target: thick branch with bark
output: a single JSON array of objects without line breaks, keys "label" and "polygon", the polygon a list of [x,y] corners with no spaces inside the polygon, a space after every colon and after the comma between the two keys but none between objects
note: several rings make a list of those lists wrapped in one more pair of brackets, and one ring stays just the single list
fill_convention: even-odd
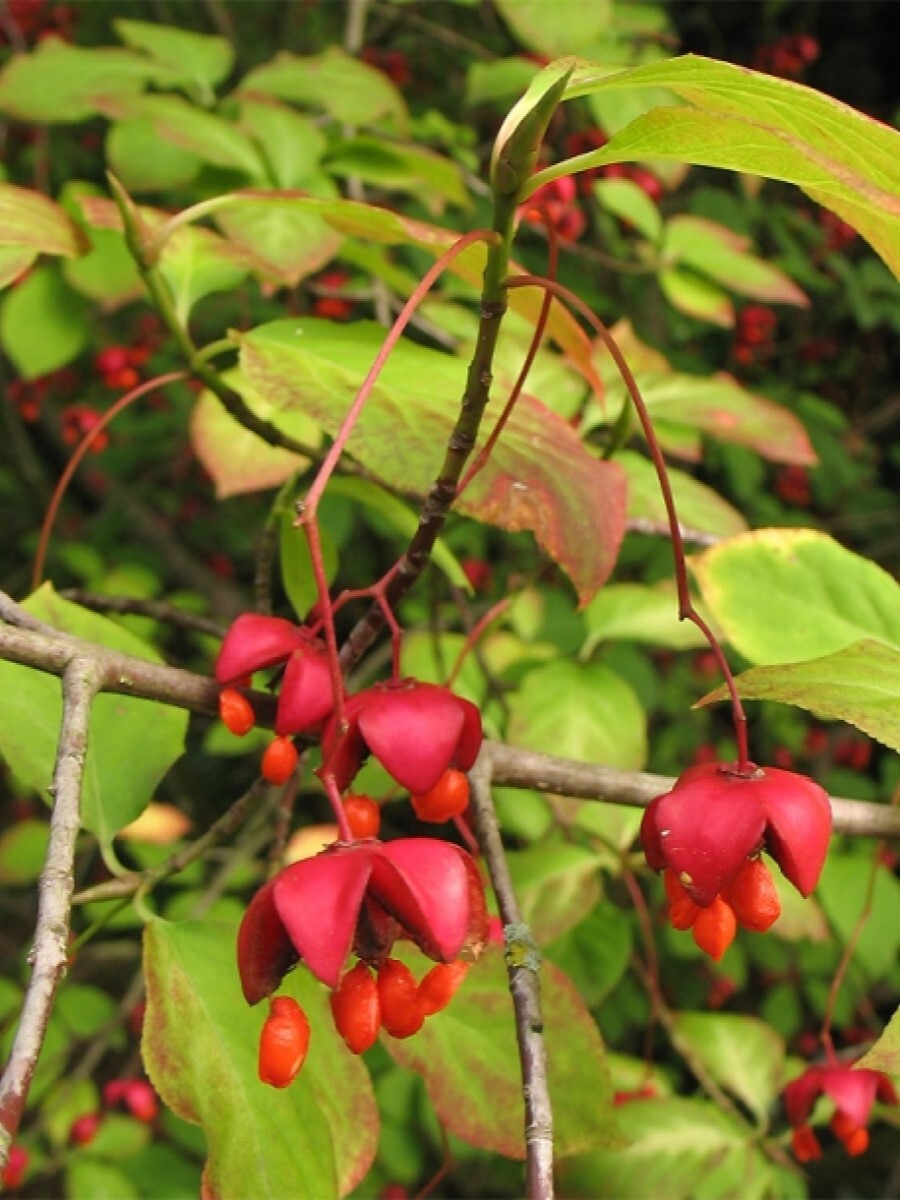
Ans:
[{"label": "thick branch with bark", "polygon": [[481,754],[470,775],[472,805],[478,839],[491,879],[504,927],[507,969],[514,1010],[525,1110],[526,1194],[529,1200],[552,1200],[554,1193],[553,1166],[553,1115],[549,1091],[540,989],[540,953],[522,916],[515,893],[491,796],[491,760],[489,752]]},{"label": "thick branch with bark", "polygon": [[[102,690],[155,700],[204,715],[217,715],[219,687],[213,678],[122,654],[45,627],[0,593],[0,618],[16,624],[0,624],[0,658],[61,676],[73,657],[91,657],[103,666]],[[627,772],[592,764],[581,763],[487,740],[484,752],[490,756],[492,779],[498,785],[548,792],[570,797],[644,808],[655,796],[669,790],[676,781],[671,777],[639,772]],[[900,810],[882,804],[831,797],[835,832],[861,836],[900,838]],[[274,725],[275,699],[267,693],[248,692],[260,726],[270,728]]]},{"label": "thick branch with bark", "polygon": [[57,991],[67,967],[69,923],[74,882],[75,845],[79,830],[83,774],[86,756],[91,703],[102,685],[103,669],[95,657],[73,657],[63,669],[63,713],[52,788],[53,804],[46,861],[39,880],[38,916],[31,958],[32,972],[12,1049],[0,1083],[0,1163],[4,1163],[21,1119]]}]

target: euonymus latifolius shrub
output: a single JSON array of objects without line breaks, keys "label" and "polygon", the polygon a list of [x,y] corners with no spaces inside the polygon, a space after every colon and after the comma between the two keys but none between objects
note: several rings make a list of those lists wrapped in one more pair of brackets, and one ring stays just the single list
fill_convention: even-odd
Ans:
[{"label": "euonymus latifolius shrub", "polygon": [[[0,187],[0,338],[5,428],[0,744],[4,760],[0,880],[10,893],[0,1002],[4,1055],[0,1117],[4,1187],[29,1196],[543,1196],[674,1197],[882,1195],[894,1170],[897,965],[898,612],[891,381],[897,377],[900,145],[888,92],[844,105],[833,20],[802,4],[767,14],[740,44],[721,6],[493,0],[480,3],[170,4],[83,5],[7,0],[0,13],[4,177]],[[686,53],[712,27],[735,63]]]}]

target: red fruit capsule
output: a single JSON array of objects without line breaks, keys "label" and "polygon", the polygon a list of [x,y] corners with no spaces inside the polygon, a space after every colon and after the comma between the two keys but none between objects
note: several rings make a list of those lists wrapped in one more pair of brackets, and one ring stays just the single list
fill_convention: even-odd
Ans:
[{"label": "red fruit capsule", "polygon": [[418,1032],[424,1023],[425,1013],[419,998],[418,986],[409,968],[398,960],[388,959],[379,969],[377,983],[382,1025],[387,1033],[398,1039],[407,1038]]},{"label": "red fruit capsule", "polygon": [[426,1017],[445,1009],[461,985],[468,971],[468,964],[460,960],[448,964],[438,963],[424,976],[419,985],[418,992],[419,1004]]},{"label": "red fruit capsule", "polygon": [[292,997],[283,996],[273,998],[270,1003],[270,1011],[261,1033],[259,1048],[258,1070],[260,1081],[276,1088],[284,1088],[293,1082],[302,1067],[307,1055],[310,1037],[309,1021],[300,1005]]},{"label": "red fruit capsule", "polygon": [[350,794],[345,797],[343,803],[345,813],[353,836],[360,839],[377,837],[380,829],[381,818],[379,805],[369,796],[358,794]]},{"label": "red fruit capsule", "polygon": [[230,732],[238,736],[245,736],[255,725],[255,716],[253,708],[248,699],[234,687],[227,687],[222,689],[219,696],[219,711],[221,719]]},{"label": "red fruit capsule", "polygon": [[720,897],[716,897],[711,905],[700,909],[693,924],[692,930],[695,943],[715,961],[719,961],[734,939],[737,925],[734,910]]},{"label": "red fruit capsule", "polygon": [[832,1130],[843,1144],[848,1154],[852,1157],[859,1156],[867,1150],[869,1143],[869,1134],[867,1129],[858,1123],[846,1113],[839,1110],[833,1116],[830,1123]]},{"label": "red fruit capsule", "polygon": [[804,1125],[792,1130],[792,1148],[797,1161],[803,1164],[822,1158],[822,1149],[814,1132],[811,1127]]},{"label": "red fruit capsule", "polygon": [[296,769],[299,757],[298,752],[292,740],[288,737],[277,737],[269,744],[262,759],[261,772],[264,778],[269,782],[275,785],[283,784],[290,778]]},{"label": "red fruit capsule", "polygon": [[444,822],[463,813],[469,804],[469,786],[467,777],[463,772],[449,767],[433,787],[427,792],[411,796],[411,802],[418,818],[423,821],[434,823]]},{"label": "red fruit capsule", "polygon": [[368,966],[364,962],[359,962],[347,971],[331,996],[331,1007],[336,1029],[352,1052],[361,1055],[374,1044],[381,1025],[380,1004],[377,984]]}]

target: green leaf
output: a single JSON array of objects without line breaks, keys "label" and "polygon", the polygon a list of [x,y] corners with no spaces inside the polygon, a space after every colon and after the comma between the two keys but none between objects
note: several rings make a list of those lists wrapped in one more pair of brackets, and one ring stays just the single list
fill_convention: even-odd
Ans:
[{"label": "green leaf", "polygon": [[7,888],[33,885],[40,875],[46,854],[49,834],[49,828],[46,821],[32,820],[23,820],[5,831],[0,837],[0,883]]},{"label": "green leaf", "polygon": [[150,57],[189,81],[202,103],[213,101],[215,86],[223,81],[230,71],[234,60],[234,50],[227,39],[137,20],[115,19],[112,24],[120,39],[133,49],[146,52]]},{"label": "green leaf", "polygon": [[591,4],[580,0],[553,0],[552,5],[543,0],[496,0],[496,6],[516,37],[529,48],[549,57],[575,53],[583,55],[589,53],[613,20],[613,5],[611,0],[592,0]]},{"label": "green leaf", "polygon": [[757,1018],[735,1014],[694,1012],[681,1012],[675,1015],[675,1026],[679,1039],[686,1044],[697,1061],[701,1062],[714,1080],[748,1107],[760,1125],[765,1125],[768,1112],[781,1089],[785,1047],[783,1040],[770,1026]]},{"label": "green leaf", "polygon": [[[295,527],[295,514],[290,508],[282,513],[279,525],[279,561],[284,589],[298,619],[303,620],[318,599],[318,591],[313,570],[308,540],[303,531]],[[325,574],[329,584],[334,580],[338,566],[338,552],[327,530],[320,528],[320,537]]]},{"label": "green leaf", "polygon": [[631,925],[618,914],[614,917],[610,907],[602,902],[594,906],[585,919],[546,946],[546,955],[569,975],[585,1003],[592,1009],[597,1009],[621,980],[629,966],[632,950]]},{"label": "green leaf", "polygon": [[574,759],[629,770],[640,770],[645,763],[647,751],[645,714],[632,688],[611,669],[599,664],[582,664],[560,661],[536,668],[527,674],[520,689],[510,697],[509,741],[513,744]]},{"label": "green leaf", "polygon": [[[105,309],[112,309],[143,294],[143,285],[137,268],[120,232],[112,230],[94,229],[83,235],[86,251],[81,257],[63,262],[61,268],[66,282],[77,292],[100,303]],[[62,202],[82,226],[86,227],[79,203],[81,196],[94,194],[91,185],[73,182],[66,185],[61,196]]]},{"label": "green leaf", "polygon": [[[612,570],[621,534],[621,476],[617,465],[599,462],[585,450],[571,426],[531,398],[523,394],[488,463],[457,502],[458,511],[508,530],[531,530],[544,550],[568,573],[582,601],[589,600]],[[465,365],[460,359],[403,341],[394,350],[349,441],[348,451],[383,482],[404,492],[424,497],[432,484],[457,415],[464,385]],[[303,411],[335,435],[382,343],[383,329],[363,321],[346,326],[311,319],[271,322],[240,337],[242,367],[251,386],[279,412]]]},{"label": "green leaf", "polygon": [[538,70],[534,60],[515,56],[487,61],[475,61],[469,64],[466,79],[465,101],[467,107],[485,104],[497,104],[516,99],[527,87]]},{"label": "green leaf", "polygon": [[652,587],[640,584],[612,584],[605,586],[583,612],[589,635],[582,651],[583,658],[589,656],[600,642],[622,639],[628,639],[676,649],[691,649],[706,645],[705,639],[698,628],[691,622],[678,620],[678,602],[674,584],[665,583]]},{"label": "green leaf", "polygon": [[405,145],[368,135],[343,141],[327,159],[328,173],[341,177],[356,176],[363,182],[413,193],[432,211],[439,211],[444,206],[438,201],[447,201],[461,207],[469,207],[470,201],[464,185],[462,169],[458,164],[424,147]]},{"label": "green leaf", "polygon": [[862,1068],[882,1071],[896,1077],[900,1077],[900,1008],[897,1009],[879,1038],[856,1065]]},{"label": "green leaf", "polygon": [[33,53],[13,56],[0,72],[0,108],[18,120],[51,123],[70,123],[82,121],[97,114],[110,98],[139,92],[150,83],[164,86],[178,78],[167,68],[151,62],[141,55],[122,49],[85,49],[51,37],[40,40]]},{"label": "green leaf", "polygon": [[560,937],[583,920],[594,907],[600,896],[599,857],[589,849],[557,839],[550,839],[522,851],[509,851],[507,857],[515,891],[521,907],[523,920],[530,925],[536,941],[541,945]]},{"label": "green leaf", "polygon": [[[604,1149],[559,1163],[560,1187],[565,1196],[607,1200],[697,1200],[698,1195],[726,1200],[770,1197],[767,1162],[751,1142],[751,1131],[707,1100],[671,1097],[633,1100],[616,1108],[617,1121],[628,1143],[624,1148]],[[713,1186],[712,1171],[719,1172],[718,1186]]]},{"label": "green leaf", "polygon": [[351,125],[368,127],[387,117],[392,119],[397,132],[404,133],[408,124],[406,105],[400,93],[383,73],[348,55],[338,47],[332,46],[316,56],[300,57],[284,52],[246,74],[241,85],[241,93],[265,93],[302,106],[324,111],[340,122]]},{"label": "green leaf", "polygon": [[751,240],[718,223],[701,217],[682,215],[671,218],[666,224],[662,250],[664,260],[682,264],[712,280],[723,288],[743,296],[771,303],[779,303],[807,307],[809,302],[804,292],[783,272],[748,252]]},{"label": "green leaf", "polygon": [[[819,204],[831,209],[861,233],[896,273],[900,273],[900,132],[806,86],[703,57],[688,55],[610,75],[603,69],[584,64],[572,75],[566,99],[624,88],[655,86],[671,89],[689,105],[657,108],[631,123],[601,149],[576,159],[578,170],[633,158],[662,158],[744,172],[794,183]],[[571,164],[560,163],[534,176],[531,189],[572,170]]]},{"label": "green leaf", "polygon": [[36,252],[60,255],[70,258],[83,254],[88,245],[88,241],[79,227],[60,205],[38,192],[0,182],[0,247],[24,247]]},{"label": "green leaf", "polygon": [[319,173],[319,164],[327,146],[326,138],[313,120],[276,101],[261,97],[242,97],[240,107],[240,125],[255,141],[260,149],[273,182],[278,189],[300,188]]},{"label": "green leaf", "polygon": [[267,202],[262,196],[257,200],[246,200],[230,206],[216,216],[216,223],[227,238],[247,254],[259,276],[293,288],[306,276],[318,270],[334,258],[344,239],[320,215],[295,205]]},{"label": "green leaf", "polygon": [[[871,639],[865,639],[832,654],[799,662],[752,668],[735,677],[742,698],[774,701],[795,705],[825,720],[841,720],[851,724],[895,750],[900,750],[900,649]],[[702,699],[700,704],[726,699],[727,691],[720,687]]]},{"label": "green leaf", "polygon": [[869,907],[869,889],[875,879],[871,895],[871,906],[853,950],[853,962],[864,971],[870,984],[883,979],[895,969],[900,948],[900,925],[896,918],[900,905],[900,882],[883,866],[868,857],[832,851],[829,856],[816,890],[816,896],[825,911],[828,920],[841,942],[846,946],[855,936],[859,919]]},{"label": "green leaf", "polygon": [[250,267],[246,254],[224,239],[205,229],[188,227],[179,229],[166,241],[159,263],[159,268],[171,291],[179,322],[185,326],[195,304],[207,295],[235,289],[248,274]]},{"label": "green leaf", "polygon": [[632,180],[611,178],[597,180],[593,185],[593,192],[599,204],[608,211],[634,228],[649,241],[654,244],[659,240],[663,226],[662,219],[655,203],[639,185]]},{"label": "green leaf", "polygon": [[90,1196],[92,1200],[141,1200],[141,1193],[120,1168],[88,1154],[79,1154],[71,1157],[67,1164],[65,1173],[66,1185],[66,1195],[73,1197],[85,1197]]},{"label": "green leaf", "polygon": [[67,982],[61,987],[56,1000],[56,1016],[74,1040],[87,1040],[117,1020],[116,1002],[101,988],[86,984]]},{"label": "green leaf", "polygon": [[[880,566],[848,550],[824,533],[808,529],[767,529],[742,534],[690,559],[706,605],[737,650],[753,664],[793,663],[833,653],[868,637],[900,648],[900,587]],[[757,602],[764,595],[765,605]]]},{"label": "green leaf", "polygon": [[26,246],[0,246],[0,288],[4,288],[13,283],[23,275],[37,258],[38,252]]},{"label": "green leaf", "polygon": [[[152,797],[156,786],[183,750],[188,714],[165,704],[120,695],[100,694],[92,707],[84,781],[83,823],[108,848],[116,832],[136,818]],[[61,715],[60,683],[55,677],[9,662],[0,662],[0,749],[13,772],[25,784],[44,796],[52,779]],[[25,611],[57,629],[95,643],[152,662],[161,662],[156,651],[110,620],[60,598],[47,583],[24,602]],[[27,727],[27,739],[19,733]]]},{"label": "green leaf", "polygon": [[201,169],[200,157],[161,137],[149,116],[116,121],[111,127],[106,137],[106,153],[111,170],[129,192],[166,191],[186,185],[194,179]]},{"label": "green leaf", "polygon": [[[349,477],[336,477],[329,482],[328,491],[331,495],[342,496],[362,505],[376,514],[399,535],[403,543],[408,543],[419,526],[419,513],[390,492],[368,480]],[[474,591],[457,558],[449,548],[445,540],[438,538],[430,560],[443,572],[452,585],[470,594]]]},{"label": "green leaf", "polygon": [[[513,1158],[524,1158],[524,1111],[508,980],[501,948],[489,945],[481,959],[471,967],[462,987],[446,1010],[430,1018],[416,1037],[405,1041],[384,1038],[386,1047],[397,1062],[422,1076],[439,1120],[449,1132],[471,1144]],[[597,1027],[576,990],[558,967],[544,959],[540,969],[541,1000],[548,1060],[548,1079],[554,1114],[555,1151],[562,1157],[616,1141],[604,1048]]]},{"label": "green leaf", "polygon": [[142,119],[150,122],[156,134],[162,139],[208,163],[243,173],[252,181],[265,182],[268,178],[264,163],[255,145],[236,125],[222,117],[198,108],[182,98],[174,95],[135,95],[111,99],[104,106],[107,115],[122,120]]},{"label": "green leaf", "polygon": [[671,304],[680,312],[695,319],[726,328],[734,325],[734,308],[726,293],[717,285],[690,270],[676,266],[664,268],[659,274],[660,287]]},{"label": "green leaf", "polygon": [[[225,408],[220,400],[210,391],[203,391],[197,401],[192,412],[190,427],[191,444],[200,461],[213,480],[218,499],[278,487],[293,474],[309,465],[309,460],[290,451],[270,445],[240,424]],[[275,410],[261,398],[238,368],[222,372],[222,382],[240,394],[250,409],[263,419],[271,420]],[[301,412],[293,412],[288,419],[278,421],[282,431],[314,449],[321,445],[321,428]]]},{"label": "green leaf", "polygon": [[55,266],[43,265],[34,270],[4,297],[0,318],[0,343],[19,373],[28,380],[48,373],[68,364],[82,352],[89,340],[90,330],[86,303],[66,285]]},{"label": "green leaf", "polygon": [[260,1083],[257,1073],[258,1038],[266,1015],[264,1005],[249,1010],[243,999],[237,974],[234,925],[211,921],[170,924],[155,920],[146,927],[144,949],[147,1004],[142,1049],[149,1076],[167,1105],[184,1120],[202,1126],[210,1150],[205,1176],[210,1194],[279,1199],[346,1195],[363,1177],[375,1155],[378,1119],[366,1066],[347,1051],[334,1028],[326,991],[302,967],[288,976],[281,991],[297,998],[310,1020],[312,1034],[308,1059],[294,1084],[281,1091]]},{"label": "green leaf", "polygon": [[[668,472],[676,503],[680,522],[687,529],[722,537],[730,537],[746,529],[746,522],[741,514],[709,487],[681,471],[669,467]],[[628,478],[628,520],[649,523],[655,529],[667,533],[667,514],[660,494],[658,481],[652,462],[634,451],[620,451],[615,459],[624,469]]]}]

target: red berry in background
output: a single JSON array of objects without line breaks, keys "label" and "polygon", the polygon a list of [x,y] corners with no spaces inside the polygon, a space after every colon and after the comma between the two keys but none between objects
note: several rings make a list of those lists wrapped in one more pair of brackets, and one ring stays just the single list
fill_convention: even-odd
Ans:
[{"label": "red berry in background", "polygon": [[159,1102],[156,1092],[147,1080],[125,1078],[108,1081],[103,1088],[102,1095],[104,1107],[110,1108],[123,1104],[136,1119],[149,1124],[158,1116]]},{"label": "red berry in background", "polygon": [[419,1004],[425,1016],[430,1016],[446,1008],[462,984],[468,972],[469,965],[460,960],[447,964],[438,964],[429,970],[420,982],[418,988]]},{"label": "red berry in background", "polygon": [[310,1027],[308,1019],[302,1008],[291,996],[274,997],[270,1002],[270,1011],[262,1029],[259,1047],[258,1072],[261,1082],[277,1088],[285,1088],[293,1082],[302,1067],[307,1055],[310,1038]]},{"label": "red berry in background", "polygon": [[344,810],[353,836],[360,839],[377,837],[380,829],[381,817],[380,806],[369,796],[358,794],[350,794],[345,797],[343,801]]},{"label": "red berry in background", "polygon": [[14,1191],[19,1189],[23,1184],[30,1157],[28,1152],[23,1146],[15,1144],[10,1147],[6,1164],[0,1176],[0,1181],[5,1190]]},{"label": "red berry in background", "polygon": [[420,1030],[424,1022],[425,1014],[419,999],[418,986],[409,968],[398,960],[388,959],[378,970],[377,986],[382,1026],[393,1038],[402,1039],[412,1036]]},{"label": "red berry in background", "polygon": [[287,737],[276,737],[269,745],[264,753],[261,765],[261,773],[268,782],[274,785],[280,785],[286,783],[291,777],[296,769],[299,759],[299,755],[296,747],[291,739]]},{"label": "red berry in background", "polygon": [[255,714],[252,706],[247,698],[234,687],[224,687],[219,696],[219,711],[221,719],[230,732],[238,736],[244,736],[255,726]]},{"label": "red berry in background", "polygon": [[364,962],[359,962],[345,973],[338,986],[332,993],[330,1000],[335,1027],[352,1053],[361,1055],[375,1043],[381,1024],[380,1000],[377,983],[369,967]]},{"label": "red berry in background", "polygon": [[415,813],[420,820],[431,823],[440,823],[462,814],[469,805],[469,786],[467,777],[463,772],[448,768],[430,790],[422,794],[414,794],[410,797]]},{"label": "red berry in background", "polygon": [[808,507],[812,498],[812,494],[808,470],[801,465],[791,464],[780,469],[775,478],[775,490],[778,495],[785,503],[799,507]]},{"label": "red berry in background", "polygon": [[693,938],[697,945],[715,961],[719,961],[733,941],[736,933],[737,924],[735,915],[729,904],[717,896],[710,906],[701,908],[694,921],[692,928]]},{"label": "red berry in background", "polygon": [[88,1145],[94,1138],[101,1122],[102,1118],[99,1113],[87,1113],[77,1118],[70,1127],[69,1136],[70,1142],[77,1145]]},{"label": "red berry in background", "polygon": [[851,736],[838,738],[834,743],[833,754],[835,763],[859,771],[864,771],[870,763],[872,751],[872,743],[867,739]]},{"label": "red berry in background", "polygon": [[733,910],[740,925],[755,932],[766,932],[781,914],[781,906],[778,894],[770,872],[760,858],[752,858],[739,870],[726,891],[725,898]]}]

